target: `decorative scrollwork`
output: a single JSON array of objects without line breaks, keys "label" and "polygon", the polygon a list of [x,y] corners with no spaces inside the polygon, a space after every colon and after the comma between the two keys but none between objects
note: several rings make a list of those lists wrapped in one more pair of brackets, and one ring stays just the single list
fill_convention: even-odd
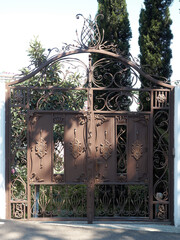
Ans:
[{"label": "decorative scrollwork", "polygon": [[131,149],[132,155],[137,162],[141,157],[143,152],[143,144],[138,140],[136,140],[132,145],[132,151]]},{"label": "decorative scrollwork", "polygon": [[157,97],[156,96],[156,100],[160,103],[165,103],[167,101],[167,97],[163,94],[165,93],[159,93]]},{"label": "decorative scrollwork", "polygon": [[[144,104],[141,100],[141,95],[145,93],[140,91],[136,92],[130,91],[103,91],[103,93],[100,91],[95,91],[95,97],[94,110],[97,111],[143,111]],[[146,98],[145,100],[148,106],[150,103],[150,99]],[[150,93],[148,92],[146,92],[149,97]]]},{"label": "decorative scrollwork", "polygon": [[119,181],[127,180],[127,156],[126,152],[127,138],[127,129],[126,125],[117,125],[117,169],[118,177]]},{"label": "decorative scrollwork", "polygon": [[56,123],[64,124],[65,120],[65,116],[55,116],[53,120],[53,121],[56,125]]},{"label": "decorative scrollwork", "polygon": [[19,200],[26,200],[27,198],[27,189],[26,184],[22,177],[19,175],[12,181],[11,188],[11,199],[14,200],[18,201]]},{"label": "decorative scrollwork", "polygon": [[[82,154],[83,150],[81,142],[76,138],[76,129],[74,129],[74,138],[72,142],[70,144],[70,150],[72,155],[75,160]],[[74,163],[75,167],[76,165],[76,160]]]},{"label": "decorative scrollwork", "polygon": [[166,213],[166,208],[164,204],[159,204],[158,209],[157,218],[161,220],[162,220],[166,219],[167,211]]},{"label": "decorative scrollwork", "polygon": [[36,173],[32,173],[30,179],[31,182],[44,182],[44,179],[41,179]]},{"label": "decorative scrollwork", "polygon": [[53,182],[60,183],[64,181],[64,175],[62,174],[56,174],[58,175],[54,175],[53,178]]},{"label": "decorative scrollwork", "polygon": [[37,186],[33,186],[31,187],[32,199],[32,213],[31,211],[32,216],[41,217],[86,217],[87,215],[86,211],[87,209],[86,201],[87,195],[86,186],[82,184],[68,185],[61,184],[59,185],[53,185],[49,186],[45,185],[40,185],[37,189]]},{"label": "decorative scrollwork", "polygon": [[125,185],[111,185],[106,184],[102,185],[96,185],[95,192],[95,216],[101,217],[104,216],[110,217],[119,216],[126,216],[124,217],[133,216],[137,216],[146,217],[149,215],[148,208],[148,203],[147,199],[148,195],[148,187],[146,186],[130,185],[129,186]]},{"label": "decorative scrollwork", "polygon": [[124,87],[128,87],[132,89],[140,80],[138,74],[132,69],[131,68],[124,65],[118,61],[116,60],[105,58],[101,58],[100,60],[96,61],[93,65],[93,82],[94,86],[98,88],[103,87],[109,88],[112,87],[119,87],[117,88]]},{"label": "decorative scrollwork", "polygon": [[98,121],[96,125],[98,128],[100,126],[105,122],[109,121],[109,119],[102,115],[98,114],[97,116],[96,114],[94,118],[96,118],[94,119]]},{"label": "decorative scrollwork", "polygon": [[41,135],[42,133],[42,129],[40,133],[40,138],[37,142],[35,146],[35,151],[36,155],[40,158],[40,168],[44,167],[43,166],[42,163],[42,159],[47,153],[47,143]]},{"label": "decorative scrollwork", "polygon": [[75,18],[80,19],[80,17],[84,20],[83,22],[83,26],[80,34],[80,38],[78,33],[76,30],[77,39],[75,42],[75,44],[65,44],[65,46],[63,48],[64,51],[68,51],[71,49],[78,49],[76,48],[83,49],[91,48],[100,49],[98,50],[103,49],[110,50],[114,52],[117,52],[116,45],[112,44],[107,44],[107,42],[103,42],[104,38],[104,30],[101,35],[97,22],[97,19],[101,17],[102,19],[103,17],[103,15],[102,14],[96,15],[95,19],[93,20],[91,20],[91,16],[89,19],[85,18],[82,14],[77,14]]},{"label": "decorative scrollwork", "polygon": [[[156,111],[154,115],[154,136],[153,140],[154,144],[153,161],[153,169],[154,173],[153,178],[154,187],[153,185],[154,193],[154,199],[158,201],[168,201],[169,196],[168,171],[168,164],[169,138],[168,140],[169,134],[169,115],[168,111],[164,111],[160,110],[161,111]],[[159,194],[157,193],[161,193],[161,199],[159,199]]]},{"label": "decorative scrollwork", "polygon": [[24,216],[24,204],[22,203],[16,203],[14,208],[13,211],[13,217],[18,219],[22,219]]},{"label": "decorative scrollwork", "polygon": [[25,99],[26,101],[25,96],[25,91],[24,91],[21,89],[14,89],[12,92],[13,100],[13,104],[16,106],[21,106],[25,105]]},{"label": "decorative scrollwork", "polygon": [[104,144],[101,143],[100,146],[100,153],[101,157],[105,159],[106,163],[106,168],[107,166],[107,161],[111,156],[113,149],[112,150],[112,145],[107,139],[107,132],[106,130],[104,134],[105,134]]}]

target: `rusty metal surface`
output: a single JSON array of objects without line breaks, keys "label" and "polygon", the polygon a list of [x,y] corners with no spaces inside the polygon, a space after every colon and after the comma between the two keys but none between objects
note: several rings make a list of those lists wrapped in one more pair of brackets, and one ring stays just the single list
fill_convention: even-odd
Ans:
[{"label": "rusty metal surface", "polygon": [[[141,68],[135,63],[123,57],[114,46],[103,43],[96,22],[84,18],[84,23],[87,28],[83,28],[81,36],[77,46],[69,45],[61,53],[48,59],[40,68],[33,70],[28,76],[24,76],[19,80],[7,84],[6,119],[6,143],[7,181],[6,179],[8,205],[7,210],[7,218],[20,219],[67,219],[87,220],[91,223],[96,219],[142,219],[150,221],[172,221],[173,182],[168,174],[173,172],[173,157],[171,153],[173,145],[173,87],[142,72]],[[70,55],[81,52],[100,53],[105,56],[93,64],[90,56],[88,68],[81,60],[70,58]],[[48,81],[47,73],[57,61],[63,66],[56,81]],[[81,68],[81,78],[73,86],[68,81],[72,76],[72,71],[76,72]],[[146,79],[146,84],[142,83],[138,73]],[[35,81],[32,76],[36,76]]]}]

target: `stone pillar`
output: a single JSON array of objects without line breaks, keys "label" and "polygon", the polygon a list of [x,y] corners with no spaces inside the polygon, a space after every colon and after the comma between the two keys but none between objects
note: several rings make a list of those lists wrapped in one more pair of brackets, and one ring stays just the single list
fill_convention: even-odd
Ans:
[{"label": "stone pillar", "polygon": [[174,142],[175,150],[174,169],[174,222],[175,226],[180,226],[180,86],[176,86],[175,89],[175,102],[174,109],[175,107],[174,126]]},{"label": "stone pillar", "polygon": [[0,84],[0,219],[5,219],[6,206],[5,201],[5,81],[4,83],[1,79]]}]

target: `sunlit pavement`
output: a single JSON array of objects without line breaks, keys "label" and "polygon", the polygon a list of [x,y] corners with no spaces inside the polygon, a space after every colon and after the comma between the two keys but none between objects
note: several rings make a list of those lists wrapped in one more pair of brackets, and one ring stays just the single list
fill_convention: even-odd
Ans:
[{"label": "sunlit pavement", "polygon": [[50,239],[59,240],[98,240],[102,239],[107,240],[113,239],[114,240],[118,239],[123,240],[176,240],[176,239],[180,240],[180,227],[175,227],[170,225],[150,224],[141,223],[115,222],[95,222],[92,224],[88,224],[85,222],[44,222],[22,221],[16,221],[0,220],[0,240],[9,240],[13,239],[20,240],[26,240],[30,239],[37,240],[46,240]]}]

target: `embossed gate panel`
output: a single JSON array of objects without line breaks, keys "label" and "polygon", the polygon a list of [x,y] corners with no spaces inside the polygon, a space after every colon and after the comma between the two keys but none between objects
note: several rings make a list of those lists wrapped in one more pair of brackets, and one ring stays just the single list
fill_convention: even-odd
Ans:
[{"label": "embossed gate panel", "polygon": [[68,182],[84,182],[86,178],[87,175],[86,170],[86,149],[85,151],[86,143],[86,123],[80,124],[80,120],[78,116],[68,115],[66,115],[65,134],[64,132],[65,140],[65,181]]},{"label": "embossed gate panel", "polygon": [[29,145],[28,150],[29,148],[28,155],[28,174],[30,177],[30,182],[41,182],[45,183],[47,182],[51,182],[52,178],[52,173],[51,168],[52,170],[52,115],[50,114],[36,114],[30,117],[29,126]]},{"label": "embossed gate panel", "polygon": [[143,116],[141,117],[132,116],[128,118],[128,146],[127,167],[127,181],[132,182],[148,182],[148,162],[149,153],[148,155],[149,147],[149,116],[145,116],[141,115]]},{"label": "embossed gate panel", "polygon": [[96,136],[95,143],[96,153],[95,157],[96,163],[96,183],[99,182],[104,182],[115,181],[116,177],[116,170],[117,166],[116,161],[116,156],[115,135],[115,121],[114,117],[105,117],[101,115],[95,115]]},{"label": "embossed gate panel", "polygon": [[[34,115],[29,118],[29,127],[30,131],[29,135],[28,168],[28,174],[30,177],[30,183],[38,183],[67,182],[84,182],[86,178],[86,148],[86,122],[80,121],[81,115],[67,114],[56,114],[54,117],[52,113],[46,114],[35,113]],[[58,143],[54,141],[53,136],[55,134],[62,134],[62,146],[55,147]],[[57,128],[58,126],[63,127],[63,134],[57,131],[55,133],[54,124]],[[55,165],[59,165],[62,170],[58,174],[55,170]],[[60,159],[56,161],[56,155],[59,154],[59,158],[63,158],[62,162],[60,162]],[[62,129],[58,130],[62,132]]]}]

